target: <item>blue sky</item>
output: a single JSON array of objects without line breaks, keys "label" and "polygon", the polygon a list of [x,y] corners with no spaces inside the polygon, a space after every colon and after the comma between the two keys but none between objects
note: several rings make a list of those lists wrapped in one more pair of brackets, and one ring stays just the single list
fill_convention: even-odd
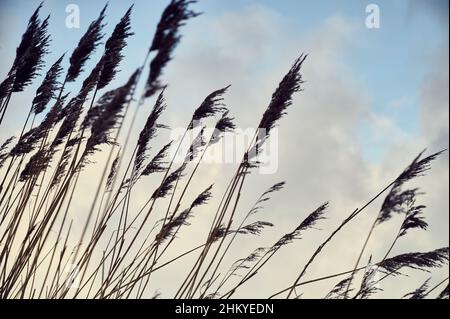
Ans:
[{"label": "blue sky", "polygon": [[[323,0],[315,1],[236,0],[232,1],[215,0],[199,1],[195,7],[211,20],[221,16],[224,12],[235,11],[257,4],[268,8],[281,17],[281,25],[299,39],[318,28],[330,17],[339,16],[349,21],[356,30],[351,49],[339,56],[340,61],[353,75],[358,82],[369,91],[372,112],[389,118],[397,128],[406,134],[413,136],[420,133],[419,113],[420,99],[420,89],[423,84],[432,54],[442,43],[448,32],[448,16],[441,12],[448,10],[448,1],[393,0],[366,1],[362,0],[336,1]],[[51,13],[50,32],[54,39],[48,61],[53,61],[66,50],[70,53],[85,30],[90,21],[96,17],[105,2],[101,1],[74,0],[68,1],[46,0],[42,14]],[[27,19],[39,1],[23,1],[1,0],[0,30],[2,61],[0,67],[0,76],[4,76],[13,58],[14,50],[25,27]],[[131,39],[126,52],[128,61],[136,61],[135,65],[127,63],[121,67],[123,71],[117,78],[122,82],[143,57],[143,50],[149,45],[157,20],[167,1],[144,1],[136,0],[133,16],[133,29],[137,32]],[[385,141],[376,141],[373,137],[377,133],[362,120],[357,133],[367,159],[378,161],[384,155]],[[133,1],[116,1],[112,0],[107,14],[108,34],[126,9]],[[379,5],[381,16],[381,29],[367,29],[364,24],[366,15],[365,8],[371,1]],[[68,29],[63,25],[67,15],[65,7],[72,2],[80,6],[81,29]],[[202,23],[205,17],[200,17],[186,28],[186,33],[197,25]],[[191,49],[188,45],[181,45],[176,55],[181,55]],[[264,68],[272,64],[262,60],[259,68]],[[33,85],[26,92],[33,92]]]}]

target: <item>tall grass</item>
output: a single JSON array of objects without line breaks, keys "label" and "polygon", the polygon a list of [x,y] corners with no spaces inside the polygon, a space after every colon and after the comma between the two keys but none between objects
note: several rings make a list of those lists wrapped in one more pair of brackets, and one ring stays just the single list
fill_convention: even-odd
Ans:
[{"label": "tall grass", "polygon": [[[285,187],[285,182],[277,183],[262,194],[249,211],[240,212],[239,204],[246,195],[245,179],[258,168],[258,153],[291,106],[294,95],[303,89],[302,67],[307,62],[307,55],[301,54],[279,83],[257,125],[264,134],[256,134],[222,194],[215,194],[213,184],[195,195],[196,181],[207,150],[220,142],[224,134],[233,132],[236,126],[224,101],[230,86],[220,88],[206,96],[189,118],[180,141],[161,141],[157,133],[169,127],[159,121],[167,107],[163,72],[180,40],[183,25],[200,14],[191,8],[197,1],[172,0],[164,10],[149,49],[143,53],[143,62],[122,86],[108,89],[123,63],[132,64],[123,53],[128,41],[132,41],[132,7],[127,10],[105,43],[101,58],[81,82],[85,66],[105,35],[103,30],[108,8],[104,7],[83,36],[69,58],[69,66],[62,81],[64,54],[50,66],[30,105],[30,110],[19,135],[5,140],[0,148],[0,298],[148,298],[153,278],[160,270],[177,263],[185,272],[173,298],[231,298],[253,279],[263,281],[261,270],[273,261],[284,247],[308,236],[308,231],[328,217],[329,203],[321,205],[269,247],[260,247],[226,268],[233,250],[244,237],[261,235],[267,227],[276,227],[271,222],[256,219],[265,202]],[[418,189],[404,189],[407,182],[424,174],[441,152],[425,157],[421,154],[396,178],[360,208],[352,211],[318,247],[297,273],[292,273],[292,284],[269,297],[300,298],[297,288],[332,279],[339,281],[324,298],[373,298],[379,291],[378,282],[399,275],[405,269],[428,270],[448,264],[448,247],[429,252],[416,252],[390,256],[395,245],[413,229],[428,230],[423,213],[426,207],[417,203],[420,193]],[[40,20],[41,4],[32,15],[17,51],[13,65],[0,86],[0,126],[12,99],[12,94],[24,90],[44,67],[44,56],[49,49],[48,19]],[[343,230],[377,200],[385,195],[385,200],[371,228],[353,269],[303,281],[317,258],[338,234],[345,235]],[[378,224],[387,223],[393,215],[403,215],[403,221],[383,259],[369,262],[371,267],[359,265]],[[199,207],[207,207],[212,214],[210,226],[204,229],[202,243],[185,251],[174,248],[181,230],[191,223]],[[74,226],[74,203],[86,200],[75,192],[84,179],[97,190],[79,230]],[[438,285],[430,288],[429,281],[404,297],[418,299],[432,296],[432,292],[447,282],[447,287],[437,298],[448,298],[448,277]],[[150,177],[158,183],[143,204],[135,200],[141,179]],[[99,163],[102,174],[98,181],[85,173],[96,154],[107,151],[106,160]],[[142,106],[150,104],[153,96],[153,107],[136,141],[131,140],[137,116],[147,112]],[[197,134],[180,163],[176,158],[182,151],[182,145],[191,133]],[[76,95],[64,91],[68,82],[81,85]],[[148,75],[142,92],[136,92],[149,60]],[[212,134],[207,133],[207,118],[216,120]],[[45,114],[41,123],[36,123],[36,114]],[[193,264],[185,263],[185,256],[192,256]],[[153,150],[155,144],[164,145],[158,150]],[[374,279],[377,272],[382,278]],[[216,197],[218,205],[211,203]]]}]

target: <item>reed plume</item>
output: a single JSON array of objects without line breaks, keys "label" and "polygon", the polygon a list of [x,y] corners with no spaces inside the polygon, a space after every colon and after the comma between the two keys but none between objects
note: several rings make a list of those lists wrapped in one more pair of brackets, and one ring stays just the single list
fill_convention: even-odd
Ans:
[{"label": "reed plume", "polygon": [[36,91],[36,95],[32,103],[32,112],[36,115],[42,113],[51,99],[55,98],[56,91],[58,90],[60,83],[58,82],[58,78],[61,74],[63,70],[61,66],[61,63],[65,55],[62,55],[51,67],[47,73],[42,83]]},{"label": "reed plume", "polygon": [[174,236],[181,226],[189,226],[188,220],[192,215],[193,209],[199,206],[203,205],[212,197],[211,190],[213,186],[211,185],[195,198],[195,200],[191,203],[190,207],[186,209],[176,216],[171,218],[170,218],[168,222],[164,224],[161,230],[155,238],[156,242],[160,243],[169,238]]},{"label": "reed plume", "polygon": [[269,105],[263,115],[258,127],[265,130],[265,134],[269,135],[271,130],[277,125],[277,123],[286,113],[287,108],[292,105],[292,94],[301,90],[301,84],[303,84],[302,76],[300,72],[303,64],[307,57],[307,55],[302,54],[294,63],[294,64],[282,80],[273,94]]},{"label": "reed plume", "polygon": [[102,110],[100,115],[92,124],[91,131],[91,135],[87,141],[86,144],[85,154],[92,154],[97,151],[99,146],[103,144],[111,144],[110,134],[112,130],[116,128],[118,122],[125,107],[131,98],[130,94],[136,84],[136,78],[139,72],[137,69],[131,76],[125,85],[111,92],[107,92],[99,102],[102,105],[98,108]]},{"label": "reed plume", "polygon": [[429,283],[431,279],[432,278],[428,278],[421,286],[414,291],[406,294],[402,297],[405,298],[411,299],[413,300],[424,299],[426,295],[426,293],[429,287]]},{"label": "reed plume", "polygon": [[350,291],[346,291],[346,289],[351,279],[350,277],[349,277],[342,280],[335,285],[332,289],[325,297],[325,299],[346,299],[348,298],[348,294],[351,290]]},{"label": "reed plume", "polygon": [[23,35],[20,43],[16,50],[16,55],[12,68],[13,71],[24,58],[27,53],[28,48],[30,48],[34,43],[37,32],[41,23],[39,17],[39,13],[43,5],[42,1],[35,10],[29,20],[26,30]]},{"label": "reed plume", "polygon": [[101,66],[101,71],[98,80],[97,85],[97,89],[101,89],[105,87],[113,80],[115,76],[118,71],[117,69],[120,62],[122,61],[123,57],[122,51],[126,45],[126,39],[135,33],[130,32],[131,27],[130,24],[130,19],[133,6],[131,6],[126,12],[119,22],[116,26],[110,38],[106,42],[104,55],[99,63]]},{"label": "reed plume", "polygon": [[260,235],[263,229],[267,227],[274,227],[274,224],[273,224],[269,222],[262,221],[258,221],[244,226],[240,228],[236,231],[238,234],[248,235],[246,234],[256,235]]},{"label": "reed plume", "polygon": [[46,114],[44,119],[39,126],[41,126],[44,131],[48,132],[57,124],[64,118],[66,114],[64,112],[64,106],[65,102],[70,94],[70,92],[67,93],[59,97],[54,104]]},{"label": "reed plume", "polygon": [[18,58],[15,63],[14,76],[14,82],[12,86],[12,92],[19,92],[23,91],[25,87],[29,85],[35,77],[39,75],[39,72],[42,68],[44,64],[43,59],[44,55],[48,53],[47,47],[48,48],[50,40],[50,36],[46,33],[48,32],[49,15],[36,29],[28,46],[25,50],[23,54],[17,56]]},{"label": "reed plume", "polygon": [[137,148],[136,155],[134,163],[134,171],[138,172],[142,167],[144,163],[148,156],[147,154],[148,150],[148,145],[151,139],[155,137],[156,132],[159,126],[157,122],[162,113],[167,107],[164,97],[164,90],[159,95],[152,110],[152,111],[148,117],[143,129],[140,133],[137,144]]},{"label": "reed plume", "polygon": [[93,123],[99,119],[104,111],[103,107],[105,106],[103,105],[109,104],[114,98],[115,94],[115,90],[112,90],[107,92],[102,95],[94,106],[89,109],[87,113],[82,122],[81,127],[83,129],[87,129],[91,127]]},{"label": "reed plume", "polygon": [[200,14],[188,9],[190,4],[196,3],[196,1],[178,0],[172,0],[163,12],[157,27],[149,52],[157,52],[155,56],[150,63],[150,70],[145,89],[144,97],[148,98],[155,94],[155,93],[166,86],[161,83],[160,78],[165,67],[172,58],[172,55],[181,38],[180,29],[186,22],[186,21],[199,15]]},{"label": "reed plume", "polygon": [[[69,102],[61,111],[58,120],[64,120],[60,127],[54,139],[53,143],[54,147],[63,143],[66,137],[68,137],[72,134],[76,127],[80,117],[83,112],[83,105],[87,98],[90,92],[96,87],[101,71],[101,65],[97,64],[91,71],[89,75],[85,79],[82,84],[81,88],[75,97],[72,98]],[[92,113],[88,113],[87,118],[83,123],[86,128],[87,123],[93,122],[91,120]]]},{"label": "reed plume", "polygon": [[449,299],[449,295],[450,289],[449,290],[449,285],[448,283],[445,289],[444,287],[444,290],[438,295],[437,299]]},{"label": "reed plume", "polygon": [[[424,150],[412,162],[391,184],[378,194],[376,198],[382,195],[385,191],[390,190],[384,200],[380,210],[368,233],[358,257],[354,269],[356,270],[363,255],[370,239],[377,225],[384,223],[389,220],[395,214],[404,214],[405,218],[403,226],[386,254],[385,258],[387,258],[399,238],[405,235],[408,229],[415,228],[427,228],[426,224],[421,216],[421,210],[410,213],[411,208],[415,201],[419,189],[412,189],[402,190],[404,184],[409,181],[424,174],[431,166],[431,162],[444,152],[443,151],[433,154],[421,160]],[[353,219],[357,215],[373,201],[370,201],[363,209],[359,209],[351,215],[349,220]]]},{"label": "reed plume", "polygon": [[167,176],[163,181],[159,188],[155,190],[151,197],[153,199],[162,198],[167,196],[174,187],[174,185],[183,175],[183,173],[186,168],[186,163],[183,163],[182,165]]},{"label": "reed plume", "polygon": [[222,116],[216,124],[214,131],[210,139],[209,144],[210,145],[212,145],[218,142],[223,134],[227,132],[232,132],[236,129],[236,125],[233,123],[234,119],[234,118],[228,116],[229,112],[230,111],[227,111],[222,114]]},{"label": "reed plume", "polygon": [[[60,161],[57,166],[55,172],[54,177],[50,184],[50,189],[52,189],[58,185],[63,179],[66,175],[69,164],[73,154],[74,148],[80,139],[77,138],[73,138],[68,141],[66,146],[63,150]],[[50,154],[54,154],[56,151],[55,145],[52,145],[50,149]]]},{"label": "reed plume", "polygon": [[257,261],[267,252],[267,248],[261,247],[256,249],[251,253],[251,254],[244,258],[239,259],[234,263],[233,264],[231,268],[231,276],[235,274],[238,270],[243,269],[250,269],[249,263],[253,263]]},{"label": "reed plume", "polygon": [[283,181],[275,184],[268,189],[259,197],[257,201],[251,209],[248,214],[248,216],[254,215],[255,214],[263,208],[263,206],[264,202],[269,201],[271,197],[268,196],[272,194],[273,193],[278,192],[282,190],[285,186],[286,182]]},{"label": "reed plume", "polygon": [[[20,43],[16,50],[16,55],[12,66],[8,74],[8,78],[2,83],[1,87],[2,99],[5,91],[7,92],[6,94],[10,93],[10,89],[14,86],[18,87],[27,85],[23,81],[25,82],[36,75],[31,72],[34,70],[29,70],[28,78],[16,81],[16,73],[20,68],[24,68],[24,63],[34,52],[33,52],[39,45],[45,47],[48,43],[38,40],[43,40],[42,37],[46,32],[47,22],[41,23],[39,17],[39,13],[43,5],[43,2],[41,2],[30,18],[26,30],[23,35]],[[24,76],[24,70],[17,72]],[[39,63],[36,66],[28,65],[39,69]],[[39,56],[38,63],[42,57],[43,56]]]},{"label": "reed plume", "polygon": [[[372,264],[372,255],[369,259],[369,261],[364,273],[359,294],[361,299],[366,299],[373,295],[374,294],[382,290],[381,288],[374,284],[372,284],[376,281],[375,276],[379,268],[373,265]],[[345,296],[345,299],[347,299],[349,290],[348,292],[347,290],[347,296]]]},{"label": "reed plume", "polygon": [[315,226],[318,221],[325,219],[325,214],[329,204],[325,203],[319,207],[305,218],[292,232],[285,235],[276,243],[272,246],[271,250],[277,250],[281,247],[290,243],[294,240],[299,239],[301,234],[306,230]]},{"label": "reed plume", "polygon": [[394,275],[398,275],[400,270],[404,268],[416,269],[417,270],[427,271],[426,267],[427,268],[437,268],[441,267],[449,261],[449,247],[439,249],[424,253],[408,253],[399,255],[385,260],[378,264],[378,265],[382,270]]},{"label": "reed plume", "polygon": [[407,210],[405,218],[401,226],[399,237],[405,236],[409,230],[414,229],[418,229],[427,230],[428,226],[428,224],[424,219],[423,214],[423,210],[427,207],[423,205],[410,205],[409,209]]},{"label": "reed plume", "polygon": [[10,92],[12,85],[14,81],[14,76],[12,75],[8,75],[5,80],[1,83],[0,84],[0,105],[2,105],[5,98],[7,98],[7,97]]},{"label": "reed plume", "polygon": [[47,32],[49,16],[41,22],[39,18],[39,13],[43,3],[40,4],[31,17],[28,22],[27,28],[23,35],[20,43],[16,50],[16,55],[12,66],[5,80],[0,85],[0,124],[2,122],[8,106],[12,92],[19,92],[23,91],[25,87],[29,85],[32,81],[38,75],[44,64],[43,59],[48,50],[47,50],[50,41],[50,37]]},{"label": "reed plume", "polygon": [[404,213],[404,203],[408,203],[416,194],[416,190],[412,190],[402,191],[401,188],[406,182],[423,175],[426,171],[430,169],[431,162],[444,152],[442,151],[431,155],[421,159],[422,155],[426,151],[422,151],[412,162],[397,178],[394,183],[391,190],[384,200],[378,219],[378,223],[383,223],[387,221],[396,213]]},{"label": "reed plume", "polygon": [[45,136],[45,132],[43,131],[41,127],[36,127],[31,129],[27,132],[22,135],[22,136],[16,144],[10,151],[10,156],[15,156],[15,157],[27,154],[34,150],[37,146],[39,141]]},{"label": "reed plume", "polygon": [[82,83],[82,86],[78,94],[80,100],[85,100],[91,91],[92,92],[96,87],[102,70],[102,66],[101,61],[99,61]]},{"label": "reed plume", "polygon": [[111,192],[112,190],[112,188],[113,182],[118,172],[118,166],[121,154],[120,149],[116,157],[113,161],[111,166],[110,171],[107,178],[106,187],[105,187],[107,192]]},{"label": "reed plume", "polygon": [[218,113],[227,111],[223,102],[223,96],[229,88],[231,86],[227,86],[227,87],[217,90],[208,95],[201,104],[194,112],[193,114],[191,123],[194,125],[199,122],[203,119],[213,116],[217,115]]},{"label": "reed plume", "polygon": [[147,176],[154,173],[158,172],[162,172],[166,170],[168,168],[163,165],[168,163],[164,161],[163,161],[166,156],[168,151],[172,145],[173,141],[170,142],[164,146],[162,148],[145,167],[142,173],[142,176]]},{"label": "reed plume", "polygon": [[[60,145],[64,142],[65,138],[68,137],[75,128],[78,120],[82,112],[82,106],[84,102],[84,96],[79,93],[78,95],[71,99],[65,107],[61,109],[61,111],[59,119],[63,119],[62,123],[59,128],[52,143],[52,147],[54,148]],[[63,105],[60,102],[59,105]]]},{"label": "reed plume", "polygon": [[206,142],[204,138],[204,132],[206,127],[202,127],[199,131],[195,138],[193,140],[185,156],[184,162],[188,163],[189,162],[193,161],[200,153],[202,149],[206,144]]},{"label": "reed plume", "polygon": [[43,150],[38,150],[30,159],[21,173],[19,179],[22,183],[23,182],[34,176],[39,175],[42,171],[48,167],[49,163],[49,159],[46,152]]},{"label": "reed plume", "polygon": [[170,237],[173,237],[176,230],[180,227],[184,225],[184,226],[188,226],[189,225],[188,220],[192,215],[191,216],[191,211],[190,209],[186,209],[183,211],[175,217],[173,218],[163,225],[161,231],[156,235],[155,240],[157,243],[161,243],[166,240]]},{"label": "reed plume", "polygon": [[206,204],[207,201],[212,197],[212,193],[211,191],[213,187],[213,185],[211,185],[205,189],[202,193],[198,195],[192,203],[190,207],[191,210],[199,206]]},{"label": "reed plume", "polygon": [[307,54],[302,54],[297,59],[287,74],[286,74],[273,94],[271,100],[262,117],[258,125],[258,131],[256,137],[256,139],[253,144],[244,156],[244,166],[248,168],[255,168],[260,164],[256,158],[260,149],[262,148],[265,142],[270,135],[271,130],[276,126],[278,122],[286,113],[287,108],[292,105],[292,100],[293,94],[302,90],[301,86],[304,82],[302,78],[301,69],[307,57]]},{"label": "reed plume", "polygon": [[3,143],[0,147],[0,170],[4,164],[5,160],[8,158],[9,154],[9,153],[7,150],[8,148],[14,140],[16,138],[13,136],[4,141]]},{"label": "reed plume", "polygon": [[[27,132],[22,135],[16,145],[11,149],[10,156],[15,157],[27,154],[34,150],[38,146],[41,141],[45,140],[53,126],[59,121],[65,100],[69,94],[67,94],[57,100],[52,108],[47,113],[44,119],[38,126],[31,129]],[[54,149],[54,147],[51,147],[51,153]],[[52,144],[52,146],[58,146],[53,144]]]},{"label": "reed plume", "polygon": [[100,13],[97,19],[91,22],[87,30],[80,40],[77,46],[74,50],[70,58],[70,66],[67,72],[66,79],[67,82],[72,82],[76,80],[83,70],[84,65],[95,51],[101,40],[104,36],[104,32],[103,34],[102,31],[105,25],[103,21],[105,17],[105,12],[108,5],[106,4]]}]

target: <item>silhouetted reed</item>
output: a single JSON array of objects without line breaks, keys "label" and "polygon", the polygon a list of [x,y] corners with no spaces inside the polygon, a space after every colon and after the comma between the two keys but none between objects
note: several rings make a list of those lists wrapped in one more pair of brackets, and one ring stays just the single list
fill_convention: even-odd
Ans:
[{"label": "silhouetted reed", "polygon": [[116,128],[125,106],[131,98],[130,94],[136,84],[136,78],[139,71],[135,71],[124,86],[106,93],[99,101],[99,107],[100,113],[98,117],[93,121],[91,129],[91,134],[86,143],[85,154],[91,154],[98,150],[98,147],[103,144],[107,144],[111,143],[110,134],[112,130]]},{"label": "silhouetted reed", "polygon": [[416,269],[417,270],[427,271],[426,267],[427,268],[432,268],[441,267],[449,261],[449,248],[446,247],[432,251],[423,253],[409,253],[403,254],[390,258],[386,259],[377,265],[384,271],[394,275],[400,274],[400,270],[404,268]]},{"label": "silhouetted reed", "polygon": [[144,96],[148,98],[153,95],[158,91],[165,87],[161,82],[160,78],[165,67],[172,58],[173,51],[178,44],[181,38],[180,31],[180,27],[184,25],[186,21],[199,15],[200,14],[188,9],[190,5],[196,3],[196,1],[178,0],[171,0],[170,4],[165,9],[158,24],[149,52],[157,51],[157,53],[150,63],[150,70],[146,85]]},{"label": "silhouetted reed", "polygon": [[446,287],[438,296],[437,299],[449,299],[449,293],[450,291],[448,283]]},{"label": "silhouetted reed", "polygon": [[100,62],[101,67],[101,71],[98,79],[97,88],[101,89],[107,86],[114,78],[117,72],[118,65],[122,61],[123,57],[122,51],[126,45],[126,39],[132,35],[130,23],[130,19],[133,5],[126,12],[119,22],[116,26],[110,38],[106,42],[105,47],[105,51]]},{"label": "silhouetted reed", "polygon": [[39,18],[39,13],[43,3],[41,3],[30,18],[25,32],[22,36],[22,40],[16,50],[16,55],[12,66],[7,77],[0,86],[0,117],[0,125],[2,121],[8,106],[9,100],[13,92],[19,92],[23,91],[25,87],[29,85],[43,67],[44,63],[43,59],[45,54],[49,52],[47,50],[50,41],[50,37],[47,32],[49,16],[41,22]]},{"label": "silhouetted reed", "polygon": [[[442,151],[431,155],[422,159],[424,152],[423,150],[411,163],[385,190],[391,188],[384,200],[379,213],[372,225],[356,262],[354,269],[356,269],[358,266],[376,226],[390,220],[393,214],[403,214],[405,218],[400,230],[385,256],[386,259],[399,238],[405,235],[408,229],[417,228],[426,229],[427,225],[421,217],[423,206],[413,206],[418,194],[418,189],[412,189],[402,190],[403,185],[409,181],[422,175],[430,168],[431,162],[435,160],[438,156],[442,154]],[[349,286],[352,284],[350,279]]]},{"label": "silhouetted reed", "polygon": [[142,173],[142,176],[146,176],[150,175],[154,173],[161,172],[165,171],[168,168],[163,165],[168,163],[164,160],[167,156],[168,151],[172,145],[173,141],[172,141],[165,145],[164,145],[162,149],[155,155],[151,161],[147,164]]},{"label": "silhouetted reed", "polygon": [[67,82],[72,82],[76,80],[83,70],[84,65],[88,60],[90,56],[94,53],[101,40],[105,36],[102,32],[105,25],[103,21],[105,17],[105,12],[107,8],[106,4],[100,13],[98,18],[92,22],[89,26],[86,32],[79,41],[78,45],[73,52],[70,58],[70,66],[67,72],[66,79]]},{"label": "silhouetted reed", "polygon": [[346,290],[350,280],[350,278],[346,278],[337,283],[333,288],[325,297],[325,299],[347,299],[348,297],[348,292],[351,292],[351,290],[347,292]]},{"label": "silhouetted reed", "polygon": [[[162,113],[167,107],[164,97],[164,90],[159,95],[152,110],[152,111],[148,117],[143,129],[140,133],[139,138],[137,144],[137,149],[134,164],[134,171],[139,172],[148,156],[148,145],[151,139],[155,137],[156,132],[159,126],[157,122]],[[163,154],[167,151],[163,149]]]},{"label": "silhouetted reed", "polygon": [[62,59],[65,58],[63,54],[52,66],[47,73],[42,83],[36,91],[36,95],[32,103],[32,111],[35,115],[42,113],[45,109],[50,100],[56,97],[56,91],[58,90],[60,83],[58,82],[58,78],[61,74],[63,70],[61,66]]},{"label": "silhouetted reed", "polygon": [[183,173],[186,168],[186,163],[183,163],[182,165],[167,176],[163,181],[159,188],[155,191],[151,197],[153,199],[166,197],[174,187],[174,185],[178,179],[182,176]]},{"label": "silhouetted reed", "polygon": [[45,169],[46,169],[49,163],[49,160],[46,154],[43,150],[40,150],[34,154],[21,172],[19,180],[23,182],[36,175],[38,175]]},{"label": "silhouetted reed", "polygon": [[114,179],[118,172],[117,171],[118,166],[121,154],[119,150],[117,157],[114,160],[111,166],[111,168],[107,178],[106,187],[105,187],[108,192],[111,192],[112,190],[112,184]]},{"label": "silhouetted reed", "polygon": [[431,278],[429,278],[418,288],[414,291],[404,295],[403,298],[406,298],[414,300],[420,299],[424,299],[427,291],[429,287],[429,282]]},{"label": "silhouetted reed", "polygon": [[[376,278],[375,276],[379,268],[373,265],[372,264],[372,255],[369,259],[369,260],[368,264],[365,270],[361,284],[360,290],[359,294],[361,299],[366,299],[378,292],[382,291],[382,289],[377,285],[373,285],[373,282],[376,282]],[[347,294],[351,291],[348,291],[344,297],[344,299],[346,299],[350,296]],[[351,279],[352,277],[348,278]]]},{"label": "silhouetted reed", "polygon": [[231,86],[227,86],[227,87],[217,90],[208,95],[201,104],[194,112],[192,118],[192,123],[198,122],[205,118],[217,115],[219,113],[226,111],[223,102],[223,96],[229,88]]},{"label": "silhouetted reed", "polygon": [[302,232],[306,230],[315,226],[317,222],[325,218],[324,214],[325,214],[328,207],[328,203],[325,203],[318,208],[310,214],[295,228],[292,232],[285,235],[276,243],[272,246],[271,250],[277,250],[281,247],[286,245],[290,243],[294,240],[299,239]]},{"label": "silhouetted reed", "polygon": [[412,197],[416,195],[414,190],[401,191],[402,186],[407,182],[422,175],[429,169],[431,162],[437,158],[442,152],[436,153],[422,159],[421,158],[424,152],[422,152],[412,162],[399,176],[396,180],[391,190],[384,200],[378,219],[378,223],[382,223],[390,219],[393,213],[404,213],[404,208],[403,210],[404,203],[410,202]]},{"label": "silhouetted reed", "polygon": [[159,243],[171,237],[175,236],[180,227],[184,225],[189,225],[188,220],[192,215],[193,209],[201,205],[204,205],[212,196],[211,191],[212,185],[205,190],[197,196],[188,209],[186,209],[176,216],[172,218],[170,218],[168,222],[164,224],[161,230],[156,237],[155,240]]},{"label": "silhouetted reed", "polygon": [[[174,298],[231,298],[253,279],[258,285],[265,281],[263,270],[286,245],[307,244],[308,233],[328,216],[329,204],[325,203],[309,214],[301,216],[301,222],[271,245],[263,248],[255,238],[255,248],[233,263],[229,256],[244,236],[262,238],[266,229],[276,227],[273,223],[257,217],[274,194],[283,190],[286,182],[276,183],[261,194],[251,207],[242,208],[242,198],[250,196],[244,182],[259,165],[258,154],[293,102],[294,94],[303,90],[302,68],[308,55],[301,54],[280,82],[257,125],[261,130],[255,134],[224,191],[211,210],[213,183],[201,192],[197,190],[200,168],[206,164],[203,159],[209,148],[218,147],[225,134],[233,134],[237,126],[223,100],[230,86],[211,92],[194,111],[177,146],[172,141],[160,143],[159,130],[169,128],[158,121],[167,107],[165,96],[167,89],[161,78],[181,38],[180,28],[198,13],[189,7],[197,1],[171,0],[161,16],[149,50],[145,50],[145,60],[129,77],[126,83],[114,89],[106,89],[119,72],[119,65],[124,59],[128,64],[124,50],[131,35],[131,6],[124,14],[105,43],[103,53],[92,69],[81,79],[85,66],[103,39],[107,4],[90,24],[71,55],[64,78],[64,54],[50,66],[30,103],[31,107],[20,134],[5,140],[0,147],[0,168],[4,173],[0,186],[0,298],[142,298],[154,291],[150,278],[171,264],[178,263],[185,272],[172,280],[182,279],[174,292]],[[351,212],[320,244],[293,277],[292,284],[269,297],[300,298],[297,288],[344,276],[328,288],[327,299],[364,299],[376,296],[381,290],[378,284],[387,278],[398,280],[398,275],[418,270],[427,272],[449,265],[449,247],[427,252],[404,253],[390,257],[394,245],[419,230],[428,231],[424,205],[419,204],[419,188],[405,188],[408,182],[424,174],[442,151],[423,158],[423,151],[399,176],[360,208]],[[49,48],[50,38],[48,34],[49,18],[40,20],[41,3],[29,20],[12,65],[0,87],[0,114],[3,118],[13,93],[23,91],[39,74],[44,67],[44,57]],[[346,235],[344,228],[387,193],[353,269],[301,281],[313,266],[316,259],[339,234]],[[376,260],[371,256],[366,266],[359,266],[372,234],[380,224],[387,223],[394,216],[402,217],[383,258]],[[183,238],[188,246],[188,227],[201,207],[210,225],[203,230],[204,239],[193,247],[182,248],[173,244]],[[443,284],[447,286],[436,298],[448,299],[447,278],[430,289],[430,279],[404,298],[421,299],[437,295]],[[150,98],[160,91],[137,139],[132,142],[131,135],[136,119]],[[93,155],[105,149],[109,150],[108,160],[94,165],[103,164],[103,175],[97,180],[82,173],[99,159]],[[98,188],[92,201],[77,189],[78,182],[87,180]],[[154,188],[146,190],[147,201],[140,203],[136,190],[145,187],[141,183],[154,181]],[[134,105],[135,111],[123,142],[121,133],[129,110]],[[143,72],[153,52],[148,76],[141,92],[136,92]],[[188,133],[196,134],[181,155],[180,149]],[[69,82],[79,86],[73,95],[63,91]],[[69,288],[76,271],[81,285],[73,289]],[[91,205],[87,213],[79,212],[77,202]],[[80,233],[71,226],[73,222],[83,227]],[[214,121],[212,134],[207,130],[210,121]],[[126,168],[121,168],[125,155],[128,161]],[[182,260],[191,255],[192,265]],[[134,148],[129,156],[126,148],[130,145]],[[68,264],[75,266],[73,270],[64,270]],[[175,167],[178,156],[183,162]],[[27,122],[33,116],[31,127]],[[95,225],[90,224],[95,215]]]},{"label": "silhouetted reed", "polygon": [[14,140],[16,138],[13,136],[4,141],[2,145],[0,147],[0,169],[1,169],[9,154],[8,150],[7,150],[8,148]]}]

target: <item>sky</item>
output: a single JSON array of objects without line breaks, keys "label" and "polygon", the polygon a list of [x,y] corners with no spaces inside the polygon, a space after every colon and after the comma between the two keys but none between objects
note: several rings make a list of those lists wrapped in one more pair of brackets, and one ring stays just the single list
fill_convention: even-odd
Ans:
[{"label": "sky", "polygon": [[[184,127],[194,107],[211,91],[232,84],[225,101],[240,128],[253,127],[257,122],[256,114],[262,113],[278,83],[296,58],[303,52],[309,54],[303,72],[305,83],[279,129],[279,168],[275,176],[255,176],[248,184],[248,205],[263,189],[280,180],[287,180],[287,189],[271,202],[264,216],[279,226],[278,231],[270,232],[265,239],[268,243],[297,222],[299,218],[329,199],[331,203],[331,216],[320,231],[311,235],[311,240],[319,240],[351,211],[391,181],[425,147],[428,154],[448,147],[448,81],[448,0],[351,0],[347,1],[249,0],[203,0],[194,5],[195,9],[204,13],[183,27],[183,37],[174,57],[164,74],[164,81],[169,84],[167,91],[168,111],[164,118],[171,127]],[[406,250],[429,250],[448,245],[448,156],[447,152],[435,164],[431,172],[418,182],[427,194],[422,197],[428,208],[429,232],[412,235],[407,242],[399,244],[398,252]],[[42,12],[51,15],[49,31],[52,36],[51,51],[45,60],[51,64],[64,52],[70,54],[87,27],[104,5],[103,1],[72,0],[68,1],[46,0]],[[121,70],[111,86],[121,85],[141,63],[150,44],[159,16],[168,1],[151,1],[135,0],[132,18],[132,28],[135,33],[129,40]],[[15,49],[28,19],[39,1],[0,0],[0,79],[5,76],[14,58]],[[345,270],[354,262],[344,263],[340,259],[355,260],[355,251],[347,248],[357,238],[361,241],[372,220],[360,220],[360,226],[349,229],[349,235],[330,249],[330,259],[318,261],[310,276],[330,272],[329,268]],[[0,142],[17,133],[39,81],[35,80],[24,92],[13,97],[12,104],[6,115],[6,124],[0,128]],[[272,279],[266,286],[284,288],[293,278],[275,279],[282,267],[297,269],[311,248],[299,246],[288,251],[266,271]],[[133,1],[110,0],[107,14],[108,34]],[[212,179],[227,181],[225,175],[232,172],[232,167],[224,169],[211,165],[204,170],[199,188]],[[372,3],[380,7],[380,28],[370,30],[366,25],[366,6]],[[80,28],[66,28],[66,6],[74,3],[80,8]],[[382,254],[390,229],[382,229],[370,245],[374,254]],[[264,293],[270,289],[249,285],[242,294]],[[237,249],[236,257],[252,250],[250,242]],[[388,288],[404,291],[415,287],[399,287],[393,282]],[[298,258],[285,260],[300,248],[304,249]],[[85,68],[89,69],[99,58],[98,51]],[[208,223],[207,217],[199,219],[197,228]],[[161,284],[172,275],[169,271],[161,276]],[[323,291],[317,288],[308,297],[317,297]],[[144,124],[145,114],[138,118],[138,128]],[[89,194],[89,189],[81,187],[80,194]],[[76,203],[77,209],[83,211],[83,203]],[[145,196],[146,186],[137,191]],[[75,83],[68,91],[77,92]],[[193,243],[197,238],[195,234],[190,238]]]}]

